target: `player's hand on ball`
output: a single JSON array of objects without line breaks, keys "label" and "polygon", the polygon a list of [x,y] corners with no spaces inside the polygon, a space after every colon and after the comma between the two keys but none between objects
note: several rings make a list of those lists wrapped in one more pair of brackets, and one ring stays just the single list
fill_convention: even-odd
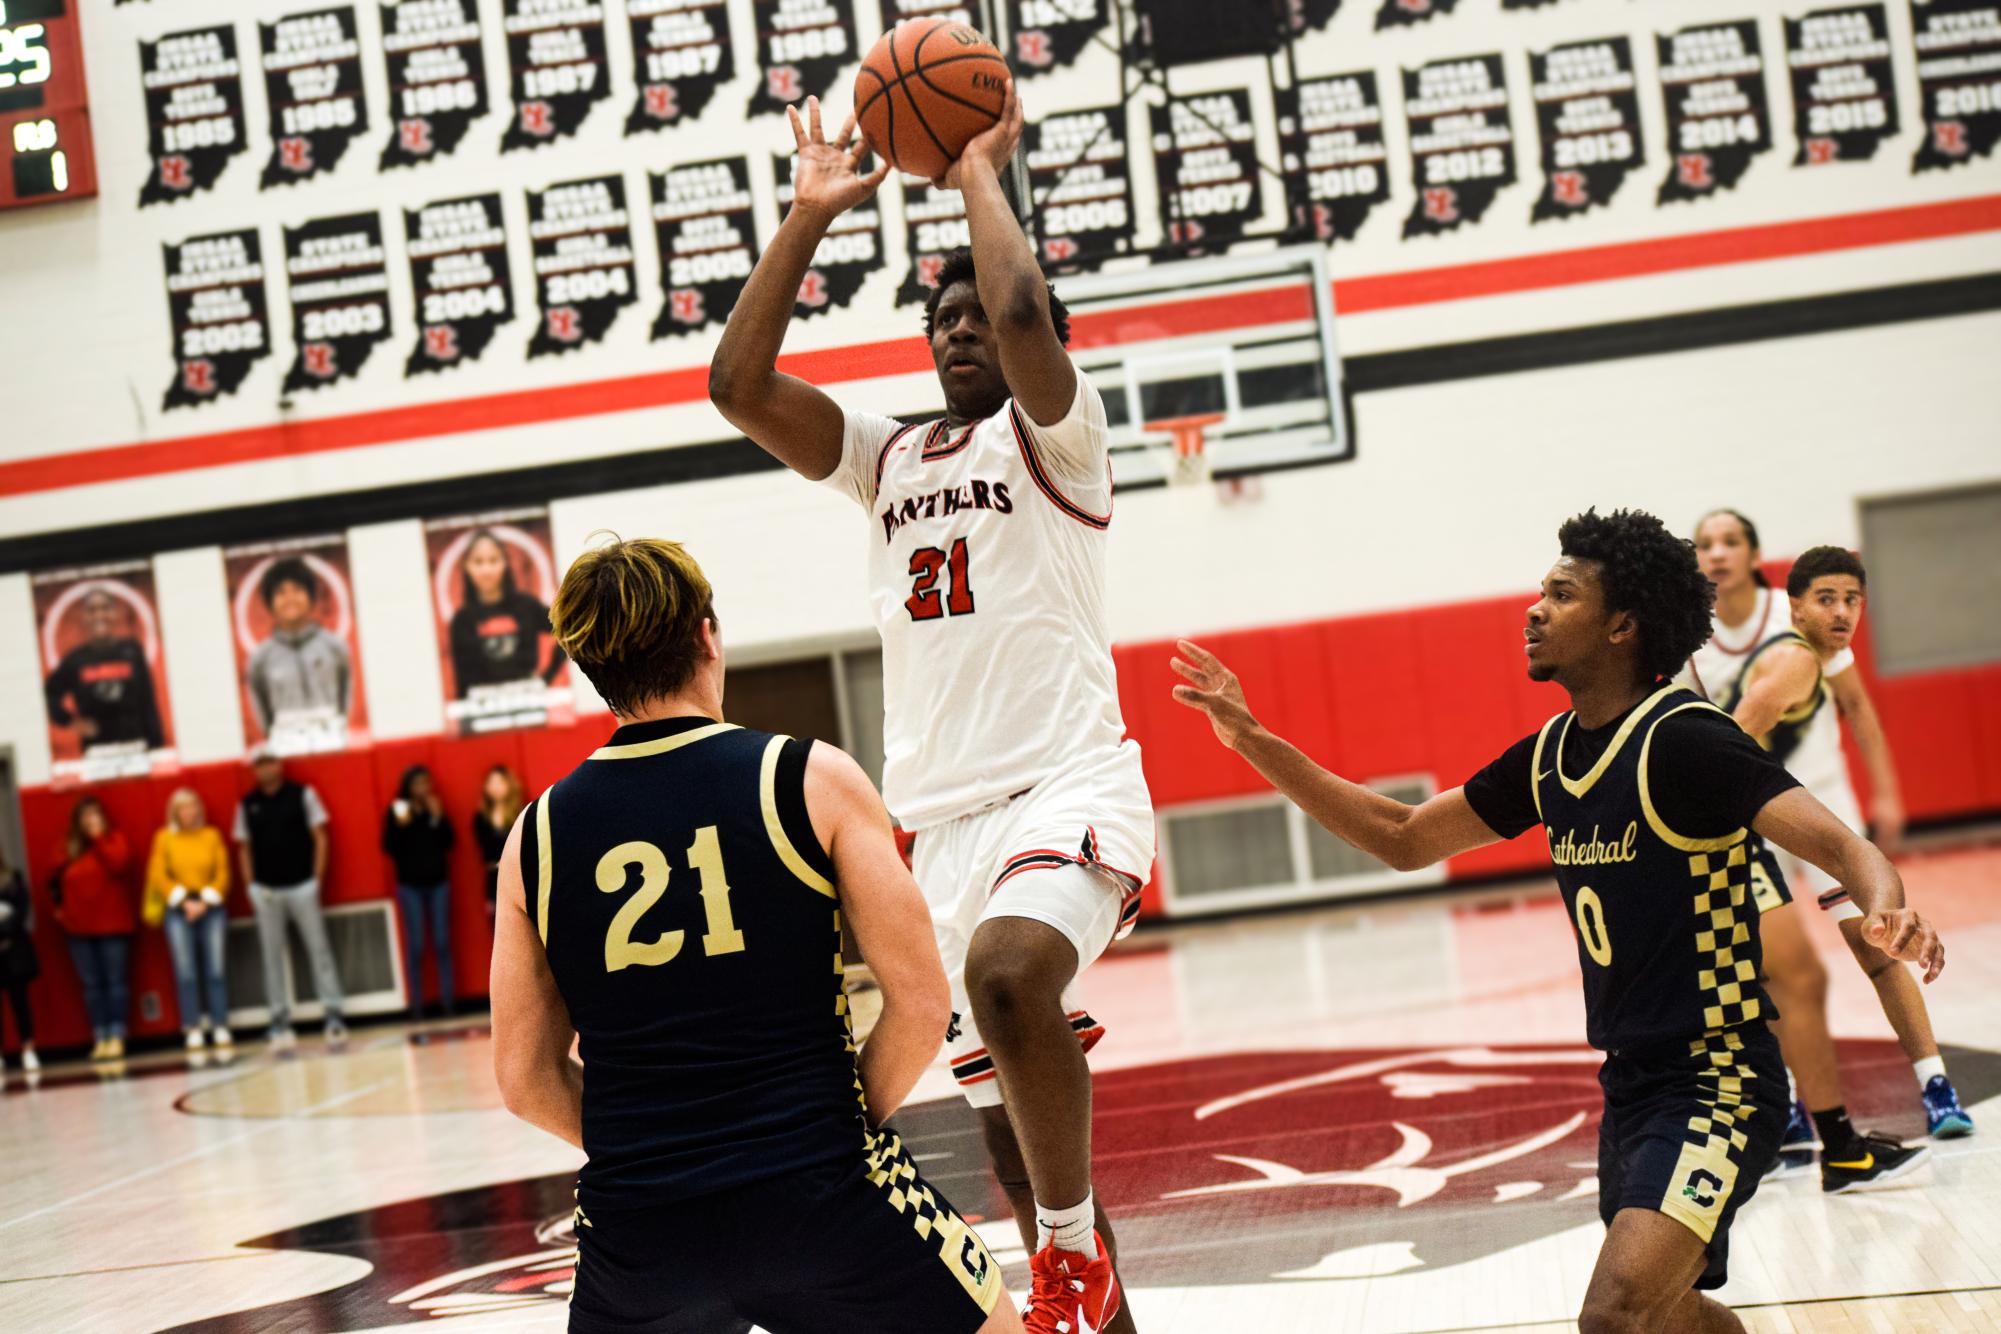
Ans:
[{"label": "player's hand on ball", "polygon": [[983,163],[999,173],[1012,158],[1023,134],[1024,120],[1022,106],[1014,85],[1010,82],[1000,116],[991,127],[969,141],[959,157],[933,185],[937,188],[959,190],[964,189],[964,173],[969,163]]},{"label": "player's hand on ball", "polygon": [[1934,928],[1914,909],[1904,908],[1869,914],[1862,925],[1862,937],[1892,958],[1918,964],[1924,971],[1923,981],[1930,984],[1944,968],[1944,947]]},{"label": "player's hand on ball", "polygon": [[1235,674],[1214,655],[1190,640],[1177,640],[1179,654],[1170,662],[1173,670],[1191,684],[1175,686],[1172,693],[1177,701],[1206,715],[1219,741],[1234,749],[1259,726],[1248,708],[1241,684]]},{"label": "player's hand on ball", "polygon": [[891,169],[886,159],[870,174],[862,175],[859,167],[869,147],[855,136],[856,117],[851,111],[836,141],[823,138],[820,102],[817,97],[808,97],[804,122],[796,105],[786,108],[797,146],[793,177],[794,195],[793,206],[835,217],[872,197]]}]

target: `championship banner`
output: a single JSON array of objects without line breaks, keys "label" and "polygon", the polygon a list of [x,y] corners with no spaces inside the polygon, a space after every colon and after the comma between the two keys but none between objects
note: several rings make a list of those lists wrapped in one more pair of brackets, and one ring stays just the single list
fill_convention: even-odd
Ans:
[{"label": "championship banner", "polygon": [[502,0],[503,23],[515,112],[499,146],[503,152],[532,147],[575,134],[595,103],[609,96],[603,7],[594,0]]},{"label": "championship banner", "polygon": [[346,537],[337,533],[225,548],[222,553],[246,738],[249,745],[267,744],[280,756],[336,751],[368,744],[366,707],[360,679],[352,581]]},{"label": "championship banner", "polygon": [[1341,0],[1287,0],[1291,28],[1296,37],[1310,31],[1320,31],[1326,29],[1338,11]]},{"label": "championship banner", "polygon": [[262,190],[307,179],[336,167],[351,142],[368,128],[355,9],[347,7],[298,15],[258,25],[273,151],[259,183]]},{"label": "championship banner", "polygon": [[1501,7],[1504,11],[1509,10],[1528,10],[1556,4],[1559,0],[1501,0]]},{"label": "championship banner", "polygon": [[435,203],[404,214],[406,243],[420,334],[406,364],[406,376],[443,369],[480,356],[500,324],[515,318],[500,195],[489,194]]},{"label": "championship banner", "polygon": [[1389,173],[1380,96],[1374,72],[1359,72],[1303,81],[1295,87],[1277,90],[1281,152],[1287,173],[1304,173],[1306,192],[1301,222],[1320,240],[1352,240],[1375,206],[1389,199]]},{"label": "championship banner", "polygon": [[269,355],[271,342],[259,237],[255,228],[190,238],[179,243],[163,245],[170,321],[178,373],[164,396],[163,410],[204,404],[239,389],[254,362]]},{"label": "championship banner", "polygon": [[1443,60],[1403,71],[1405,111],[1409,132],[1417,203],[1403,225],[1403,237],[1440,234],[1481,220],[1501,188],[1517,181],[1514,141],[1501,55],[1489,55]]},{"label": "championship banner", "polygon": [[1014,52],[1010,63],[1018,77],[1031,78],[1073,65],[1094,36],[1109,23],[1108,0],[1008,0],[1008,30],[1013,36]]},{"label": "championship banner", "polygon": [[381,20],[393,132],[381,154],[380,168],[416,165],[452,153],[465,136],[472,121],[489,113],[490,102],[477,0],[381,0]]},{"label": "championship banner", "polygon": [[1375,18],[1375,30],[1380,31],[1387,28],[1407,26],[1425,22],[1436,16],[1451,14],[1456,6],[1457,0],[1383,0]]},{"label": "championship banner", "polygon": [[[886,267],[879,203],[873,198],[837,217],[819,244],[812,265],[801,284],[795,308],[796,317],[805,318],[849,305],[869,274]],[[773,157],[777,200],[781,222],[790,209],[794,195],[791,177],[793,158],[788,154]]]},{"label": "championship banner", "polygon": [[1108,257],[1132,250],[1136,214],[1125,106],[1115,105],[1056,114],[1025,125],[1024,145],[1035,229],[1043,262],[1051,266],[1090,267]]},{"label": "championship banner", "polygon": [[760,64],[759,85],[748,103],[746,114],[782,113],[787,106],[811,96],[825,98],[843,67],[859,59],[852,0],[752,0]]},{"label": "championship banner", "polygon": [[911,261],[896,297],[897,306],[925,302],[936,285],[946,256],[953,250],[970,246],[970,233],[963,197],[959,191],[935,189],[925,178],[905,175],[901,179],[906,236],[906,251]]},{"label": "championship banner", "polygon": [[55,787],[146,775],[177,768],[153,573],[150,560],[38,572],[30,578]]},{"label": "championship banner", "polygon": [[1174,242],[1228,241],[1237,238],[1263,213],[1263,197],[1248,90],[1240,89],[1172,99],[1149,109],[1157,178],[1160,184],[1162,222]]},{"label": "championship banner", "polygon": [[653,340],[725,324],[754,265],[757,250],[748,158],[739,157],[649,173],[651,204],[665,300],[650,332]]},{"label": "championship banner", "polygon": [[573,721],[573,703],[568,660],[554,641],[548,613],[558,585],[548,513],[544,508],[438,518],[424,523],[448,728],[457,735]]},{"label": "championship banner", "polygon": [[1657,39],[1672,166],[1658,193],[1658,203],[1705,198],[1724,188],[1734,188],[1756,155],[1769,150],[1772,142],[1760,42],[1755,20],[1747,20],[1689,27]]},{"label": "championship banner", "polygon": [[1880,4],[1812,12],[1799,19],[1784,19],[1787,64],[1790,72],[1798,151],[1793,165],[1812,165],[1872,159],[1880,143],[1898,133],[1899,127],[1886,12]]},{"label": "championship banner", "polygon": [[1531,211],[1532,222],[1576,216],[1610,201],[1632,170],[1644,164],[1637,89],[1630,41],[1623,37],[1558,45],[1545,52],[1530,52],[1531,83],[1537,117],[1544,186]]},{"label": "championship banner", "polygon": [[211,189],[231,158],[244,151],[247,137],[242,81],[234,28],[226,25],[168,35],[155,42],[139,43],[151,167],[139,196],[140,207],[187,197],[194,191]]},{"label": "championship banner", "polygon": [[629,0],[626,7],[630,25],[638,94],[624,129],[627,135],[674,125],[699,117],[720,87],[735,77],[734,45],[726,0]]},{"label": "championship banner", "polygon": [[536,292],[542,319],[527,349],[530,358],[570,351],[588,342],[600,342],[621,310],[638,299],[632,237],[623,177],[613,175],[550,186],[546,191],[528,191],[529,228]]},{"label": "championship banner", "polygon": [[287,393],[329,385],[358,374],[376,346],[392,336],[386,248],[379,214],[370,212],[315,220],[283,231],[286,270],[292,314],[292,338],[298,354],[282,385]]},{"label": "championship banner", "polygon": [[1912,0],[1911,15],[1917,58],[1917,82],[1927,132],[1911,164],[1914,172],[1949,168],[1991,154],[2001,135],[2001,5],[1994,0]]}]

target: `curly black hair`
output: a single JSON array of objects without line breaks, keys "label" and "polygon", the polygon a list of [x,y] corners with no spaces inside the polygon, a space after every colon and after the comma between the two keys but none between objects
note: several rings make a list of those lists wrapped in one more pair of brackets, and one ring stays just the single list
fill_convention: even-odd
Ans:
[{"label": "curly black hair", "polygon": [[1596,563],[1607,610],[1631,612],[1640,627],[1640,665],[1648,681],[1674,675],[1696,650],[1710,638],[1714,587],[1700,569],[1692,543],[1671,533],[1656,516],[1637,510],[1617,510],[1601,516],[1593,508],[1564,522],[1558,535],[1563,556]]},{"label": "curly black hair", "polygon": [[1858,556],[1846,549],[1836,546],[1818,546],[1807,551],[1796,560],[1787,577],[1787,593],[1794,598],[1804,596],[1816,578],[1834,575],[1849,575],[1857,579],[1859,585],[1866,590],[1866,571]]},{"label": "curly black hair", "polygon": [[259,583],[259,594],[267,609],[271,606],[279,586],[288,583],[295,584],[307,593],[309,600],[317,602],[320,589],[320,580],[302,558],[284,557],[273,562],[264,573]]},{"label": "curly black hair", "polygon": [[[956,283],[975,281],[976,272],[971,249],[961,248],[948,253],[939,271],[936,284],[926,302],[924,314],[924,331],[927,342],[934,336],[937,310],[944,291]],[[1067,347],[1070,339],[1070,322],[1067,308],[1051,285],[1048,289],[1048,301],[1052,322],[1060,344]]]}]

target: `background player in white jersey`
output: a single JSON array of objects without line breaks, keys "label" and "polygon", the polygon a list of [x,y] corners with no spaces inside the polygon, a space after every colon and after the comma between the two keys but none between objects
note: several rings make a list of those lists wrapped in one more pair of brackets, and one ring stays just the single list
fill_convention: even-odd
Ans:
[{"label": "background player in white jersey", "polygon": [[[1796,561],[1786,599],[1763,583],[1756,526],[1735,510],[1718,510],[1702,519],[1696,534],[1698,557],[1719,593],[1712,640],[1692,657],[1689,674],[1703,691],[1731,710],[1747,731],[1764,739],[1796,776],[1857,833],[1865,829],[1841,748],[1837,712],[1849,716],[1872,775],[1879,837],[1893,848],[1902,835],[1903,812],[1888,744],[1855,667],[1850,643],[1859,620],[1863,593],[1859,560],[1839,548],[1819,548]],[[1793,1008],[1779,1028],[1802,1093],[1823,1141],[1823,1163],[1853,1160],[1840,1147],[1850,1137],[1825,1020],[1826,974],[1796,914],[1782,913],[1767,934],[1768,956],[1782,1014]],[[1870,979],[1914,1069],[1931,1133],[1945,1138],[1972,1130],[1944,1069],[1921,994],[1909,976],[1861,939],[1854,921],[1842,921],[1842,935]],[[1799,893],[1812,893],[1840,922],[1847,896],[1823,872],[1781,855],[1784,876]]]},{"label": "background player in white jersey", "polygon": [[798,145],[792,209],[747,282],[711,366],[710,397],[733,424],[795,471],[829,485],[867,508],[871,601],[884,647],[886,799],[915,842],[911,853],[954,992],[955,1023],[946,1043],[956,1077],[979,1114],[996,1170],[1033,1254],[1028,1330],[1128,1330],[1107,1227],[1090,1185],[1090,1075],[1083,1051],[1101,1030],[1071,997],[1073,978],[1130,925],[1154,850],[1153,815],[1135,744],[1124,737],[1104,602],[1105,543],[1113,506],[1104,403],[1066,354],[1068,316],[1046,282],[999,182],[1023,128],[1014,95],[995,128],[973,141],[939,184],[963,192],[972,246],[946,263],[924,319],[947,410],[943,419],[918,426],[845,410],[815,387],[774,369],[800,284],[832,219],[871,196],[887,169],[863,176],[852,116],[834,141],[823,140],[817,100],[791,116]]}]

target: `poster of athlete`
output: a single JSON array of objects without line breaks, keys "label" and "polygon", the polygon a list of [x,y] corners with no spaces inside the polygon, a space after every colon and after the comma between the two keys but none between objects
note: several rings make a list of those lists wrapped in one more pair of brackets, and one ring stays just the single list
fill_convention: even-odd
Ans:
[{"label": "poster of athlete", "polygon": [[366,744],[368,737],[347,541],[344,535],[328,534],[225,548],[222,553],[246,738],[248,744],[267,743],[281,755],[335,751]]},{"label": "poster of athlete", "polygon": [[1791,78],[1798,150],[1793,164],[1810,166],[1873,159],[1880,143],[1898,134],[1899,122],[1887,13],[1882,5],[1874,4],[1811,12],[1798,19],[1784,19],[1787,63]]},{"label": "poster of athlete", "polygon": [[55,785],[63,786],[145,775],[177,768],[163,656],[161,627],[150,560],[38,572],[30,577]]},{"label": "poster of athlete", "polygon": [[231,158],[245,151],[247,137],[241,72],[233,26],[226,25],[165,35],[156,42],[140,42],[140,63],[152,166],[138,199],[141,206],[180,199],[212,188]]},{"label": "poster of athlete", "polygon": [[448,727],[459,734],[568,722],[574,713],[568,662],[551,635],[548,610],[558,583],[547,510],[537,509],[439,517],[425,524]]}]

